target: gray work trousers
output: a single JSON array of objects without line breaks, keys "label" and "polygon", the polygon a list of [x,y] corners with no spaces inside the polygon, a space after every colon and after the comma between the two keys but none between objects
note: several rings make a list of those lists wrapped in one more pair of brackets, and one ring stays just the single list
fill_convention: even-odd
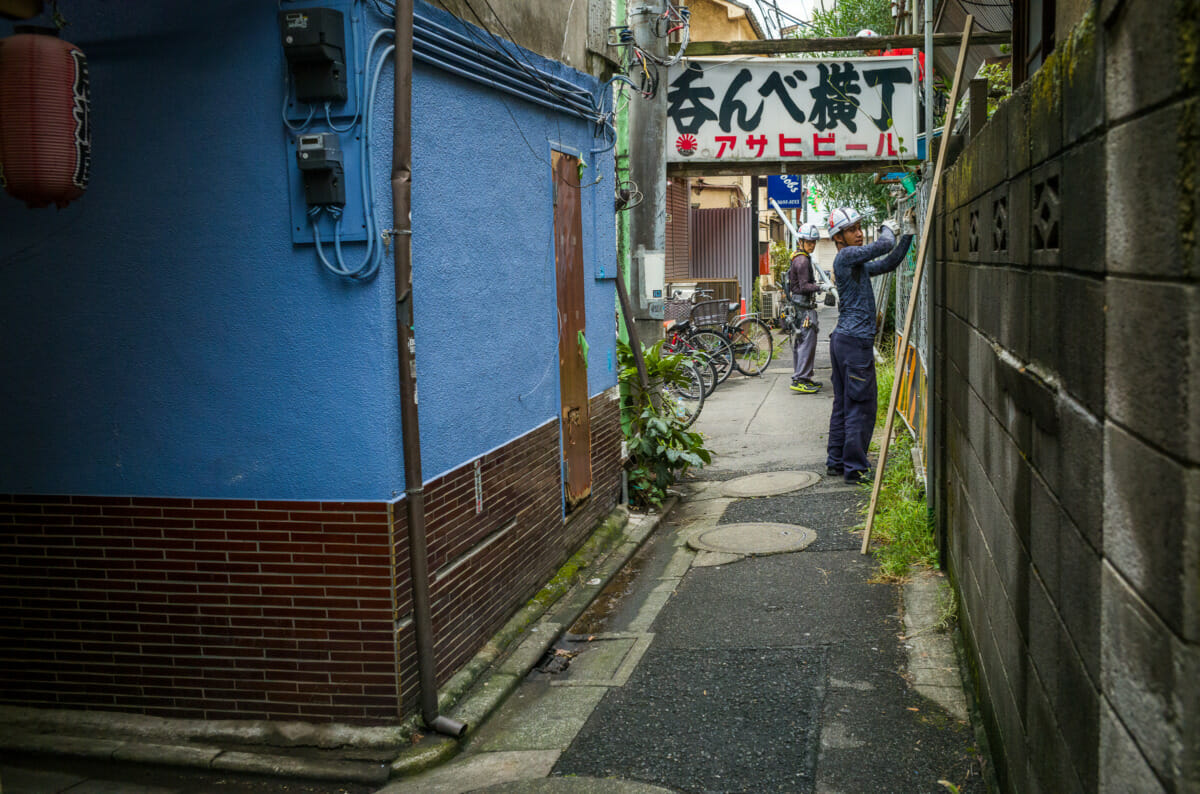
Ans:
[{"label": "gray work trousers", "polygon": [[[805,309],[797,306],[795,314],[796,318],[796,327],[792,332],[793,357],[794,363],[793,381],[801,379],[813,380],[815,352],[816,348],[819,328],[818,323],[818,313],[816,309]],[[805,319],[809,324],[804,327]]]}]

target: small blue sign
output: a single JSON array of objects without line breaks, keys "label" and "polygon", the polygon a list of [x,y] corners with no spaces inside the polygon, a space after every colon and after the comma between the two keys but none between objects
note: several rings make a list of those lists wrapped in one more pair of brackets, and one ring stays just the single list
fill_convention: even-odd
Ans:
[{"label": "small blue sign", "polygon": [[798,175],[768,175],[768,198],[777,202],[781,208],[802,208],[804,204],[802,176]]}]

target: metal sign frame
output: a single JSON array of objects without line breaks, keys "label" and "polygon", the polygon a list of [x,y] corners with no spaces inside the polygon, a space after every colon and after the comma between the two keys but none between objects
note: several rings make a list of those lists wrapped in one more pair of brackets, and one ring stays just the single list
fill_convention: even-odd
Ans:
[{"label": "metal sign frame", "polygon": [[880,163],[917,159],[918,69],[916,55],[825,59],[690,59],[668,71],[666,158],[669,166],[734,168],[744,173],[767,166],[774,173],[811,172],[833,168],[848,170],[848,164],[878,168]]}]

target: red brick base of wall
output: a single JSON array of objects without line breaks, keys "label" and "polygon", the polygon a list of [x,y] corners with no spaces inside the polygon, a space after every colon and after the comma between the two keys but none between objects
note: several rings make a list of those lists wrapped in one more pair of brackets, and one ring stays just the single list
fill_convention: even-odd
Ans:
[{"label": "red brick base of wall", "polygon": [[[411,607],[405,503],[0,495],[0,702],[43,708],[106,709],[173,717],[212,719],[295,719],[365,723],[392,721],[414,709],[418,697],[415,652],[409,618]],[[619,500],[621,429],[617,399],[611,391],[591,400],[593,495],[563,519],[557,420],[425,485],[428,545],[439,685],[453,675],[556,570]]]}]

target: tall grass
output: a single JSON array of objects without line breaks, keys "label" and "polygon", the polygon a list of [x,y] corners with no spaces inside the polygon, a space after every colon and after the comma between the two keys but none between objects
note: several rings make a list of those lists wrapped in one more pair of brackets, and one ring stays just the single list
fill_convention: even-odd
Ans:
[{"label": "tall grass", "polygon": [[[885,581],[899,581],[905,579],[913,570],[937,567],[937,550],[925,494],[916,474],[911,455],[913,442],[902,423],[898,423],[898,435],[890,447],[871,535],[876,542],[872,551],[879,566],[878,579]],[[884,426],[894,380],[894,360],[885,353],[885,362],[877,366],[878,399],[877,427]],[[865,521],[868,504],[862,508]],[[868,492],[873,484],[866,484]]]}]

